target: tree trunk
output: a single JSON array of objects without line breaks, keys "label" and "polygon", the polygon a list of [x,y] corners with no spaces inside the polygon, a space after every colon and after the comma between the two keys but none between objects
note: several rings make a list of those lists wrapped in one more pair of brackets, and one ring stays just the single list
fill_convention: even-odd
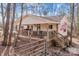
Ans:
[{"label": "tree trunk", "polygon": [[26,5],[26,16],[27,14],[27,3]]},{"label": "tree trunk", "polygon": [[78,36],[79,34],[79,2],[78,4],[77,15],[77,26]]},{"label": "tree trunk", "polygon": [[19,26],[19,28],[17,36],[15,40],[15,47],[17,44],[18,37],[20,33],[20,29],[22,20],[23,12],[23,2],[21,5],[21,16]]},{"label": "tree trunk", "polygon": [[6,13],[7,11],[6,16],[7,16],[6,19],[6,23],[4,29],[4,39],[2,45],[5,46],[7,45],[8,34],[9,30],[9,26],[10,14],[10,5],[12,4],[8,3],[7,5],[7,9]]},{"label": "tree trunk", "polygon": [[73,26],[74,28],[73,33],[75,37],[77,34],[77,8],[78,4],[76,3],[74,3],[74,15]]},{"label": "tree trunk", "polygon": [[70,32],[71,36],[70,34],[70,40],[69,44],[72,45],[72,36],[73,30],[73,26],[74,14],[74,2],[72,5],[72,11],[71,15],[72,13],[71,20],[72,20],[71,23],[71,34]]},{"label": "tree trunk", "polygon": [[12,29],[10,29],[9,38],[8,44],[10,47],[11,43],[11,39],[13,31],[13,26],[14,28],[13,24],[14,25],[15,13],[16,4],[14,2],[13,7],[13,13],[12,17],[11,26],[10,28]]},{"label": "tree trunk", "polygon": [[1,4],[1,14],[2,18],[3,30],[2,37],[4,34],[4,28],[5,22],[6,12],[6,8],[4,13],[4,11],[3,7],[4,9],[2,2]]},{"label": "tree trunk", "polygon": [[3,4],[1,2],[1,13],[2,17],[3,27],[3,31],[4,29],[4,15],[3,8]]}]

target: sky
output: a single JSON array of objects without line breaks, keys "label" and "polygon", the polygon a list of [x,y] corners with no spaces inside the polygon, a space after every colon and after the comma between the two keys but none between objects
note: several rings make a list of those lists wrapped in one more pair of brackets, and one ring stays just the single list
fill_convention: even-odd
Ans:
[{"label": "sky", "polygon": [[[64,10],[64,14],[65,13],[68,15],[70,11],[70,5],[67,3],[40,3],[39,5],[35,3],[28,3],[23,5],[25,6],[23,11],[24,13],[23,12],[24,16],[26,14],[26,10],[27,10],[27,14],[31,14],[39,16],[42,15],[40,16],[44,16],[43,13],[44,11],[48,12],[47,15],[48,16],[55,16],[59,15],[60,11]],[[21,4],[19,3],[17,4],[16,5],[16,18],[19,18],[21,15]],[[1,14],[0,15],[0,23],[2,21],[1,18]],[[1,8],[0,7],[0,12],[1,12]],[[34,6],[35,6],[35,7],[34,8]],[[37,7],[38,6],[40,7]],[[36,7],[38,8],[35,8]]]},{"label": "sky", "polygon": [[[36,4],[32,3],[34,4],[30,3],[32,4],[27,4],[27,10],[28,14],[31,13],[32,14],[39,15],[39,12],[43,13],[43,11],[47,11],[48,12],[48,16],[54,16],[58,15],[58,14],[60,10],[64,10],[65,13],[68,14],[70,9],[70,8],[69,4],[63,3],[53,3],[55,4],[51,3],[44,3],[39,5],[41,6],[37,7],[39,8],[35,10],[37,11],[33,13],[32,10],[33,10],[33,6],[38,5]],[[20,17],[21,8],[20,4],[17,4],[16,12]],[[25,10],[26,12],[26,9]]]}]

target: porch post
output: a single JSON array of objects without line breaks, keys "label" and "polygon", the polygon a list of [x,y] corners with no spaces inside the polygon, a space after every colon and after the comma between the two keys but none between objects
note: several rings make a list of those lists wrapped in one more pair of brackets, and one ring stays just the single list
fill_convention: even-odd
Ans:
[{"label": "porch post", "polygon": [[58,33],[58,24],[56,24],[56,27]]},{"label": "porch post", "polygon": [[31,26],[33,25],[30,25],[29,32],[29,39],[31,43],[31,31],[32,27]]},{"label": "porch post", "polygon": [[49,41],[49,25],[47,25],[47,41]]},{"label": "porch post", "polygon": [[28,28],[27,32],[27,36],[29,36],[29,25],[27,25],[27,30]]},{"label": "porch post", "polygon": [[47,25],[47,35],[45,39],[45,56],[49,53],[47,52],[48,50],[48,45],[47,45],[49,38],[49,33],[48,28],[49,30],[49,25]]}]

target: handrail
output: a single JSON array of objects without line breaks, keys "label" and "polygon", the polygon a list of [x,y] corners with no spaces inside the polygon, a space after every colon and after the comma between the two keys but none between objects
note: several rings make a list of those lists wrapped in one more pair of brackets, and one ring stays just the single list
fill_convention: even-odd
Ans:
[{"label": "handrail", "polygon": [[33,43],[24,44],[20,46],[14,48],[20,48],[25,46],[34,44],[45,40],[38,40],[40,41],[31,42]]},{"label": "handrail", "polygon": [[55,33],[60,35],[64,38],[65,37],[61,34],[55,31],[54,30]]},{"label": "handrail", "polygon": [[[66,38],[61,34],[55,31],[54,32],[54,33],[58,34],[64,39],[68,39]],[[58,36],[57,35],[57,37],[58,37]]]},{"label": "handrail", "polygon": [[[55,31],[53,32],[57,34],[55,35],[58,39],[62,40],[63,39],[64,43],[68,43],[67,45],[69,45],[68,41],[67,40],[69,39],[67,37],[64,37],[63,35]],[[61,35],[61,38],[60,38],[57,35],[58,34]],[[63,38],[61,39],[61,38]]]}]

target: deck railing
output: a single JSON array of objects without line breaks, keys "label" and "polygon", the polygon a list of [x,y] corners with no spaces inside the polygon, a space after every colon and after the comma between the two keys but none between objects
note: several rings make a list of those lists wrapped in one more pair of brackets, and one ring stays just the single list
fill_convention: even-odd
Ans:
[{"label": "deck railing", "polygon": [[69,40],[67,36],[63,36],[63,35],[55,31],[54,32],[55,36],[57,40],[55,41],[59,42],[59,43],[62,47],[63,48],[67,47],[68,45],[69,47]]},{"label": "deck railing", "polygon": [[[35,40],[37,41],[27,43],[25,44],[20,45],[16,47],[14,47],[15,51],[15,55],[17,55],[30,56],[30,55],[33,56],[41,56],[39,55],[43,56],[41,55],[47,55],[45,54],[46,52],[46,44],[44,39],[38,40],[40,39],[34,39]],[[32,39],[32,40],[33,40],[33,39]]]}]

